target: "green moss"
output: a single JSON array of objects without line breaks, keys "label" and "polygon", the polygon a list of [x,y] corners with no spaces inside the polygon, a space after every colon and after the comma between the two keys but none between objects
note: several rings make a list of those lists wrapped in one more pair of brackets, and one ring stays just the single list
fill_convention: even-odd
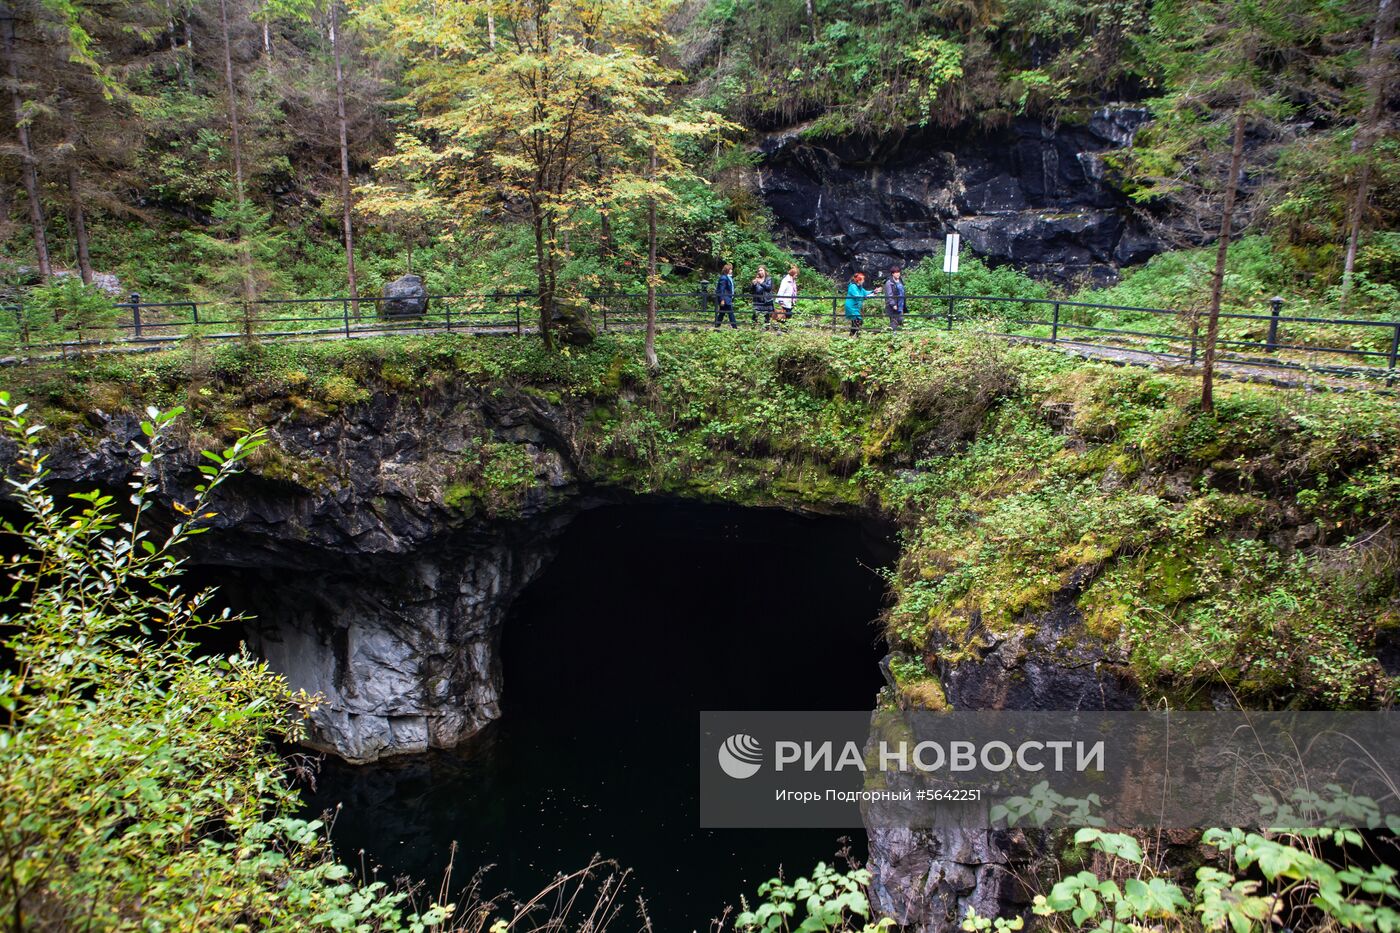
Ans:
[{"label": "green moss", "polygon": [[334,485],[336,478],[335,470],[323,459],[303,452],[291,453],[274,443],[267,443],[256,450],[247,461],[248,471],[270,481],[285,483],[312,491],[321,491]]},{"label": "green moss", "polygon": [[443,495],[443,504],[448,508],[468,513],[475,510],[479,494],[477,489],[470,485],[462,483],[454,483],[445,487]]}]

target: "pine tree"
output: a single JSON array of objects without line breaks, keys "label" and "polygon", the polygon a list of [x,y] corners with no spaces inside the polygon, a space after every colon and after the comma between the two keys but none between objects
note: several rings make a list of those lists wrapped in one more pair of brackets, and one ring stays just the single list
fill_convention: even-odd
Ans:
[{"label": "pine tree", "polygon": [[1170,202],[1179,213],[1208,217],[1217,210],[1216,247],[1202,353],[1202,409],[1213,411],[1213,387],[1227,254],[1232,237],[1241,226],[1240,189],[1248,183],[1245,157],[1246,137],[1253,131],[1260,139],[1276,135],[1283,120],[1292,113],[1294,93],[1309,83],[1309,67],[1327,22],[1313,0],[1161,0],[1153,6],[1151,30],[1143,44],[1147,58],[1160,70],[1169,93],[1151,103],[1155,118],[1122,162],[1141,185],[1134,193],[1139,200]]},{"label": "pine tree", "polygon": [[1351,153],[1357,162],[1356,175],[1347,215],[1347,239],[1339,304],[1344,311],[1352,288],[1358,247],[1369,201],[1374,149],[1383,131],[1383,110],[1394,79],[1396,54],[1396,22],[1400,7],[1394,0],[1377,0],[1370,43],[1363,72],[1364,102],[1352,140]]},{"label": "pine tree", "polygon": [[38,161],[30,131],[32,113],[25,100],[27,85],[24,79],[16,26],[19,20],[15,10],[8,4],[0,4],[0,48],[5,58],[17,151],[21,165],[21,175],[27,199],[36,262],[39,274],[47,282],[52,274],[44,208],[41,199],[38,174]]}]

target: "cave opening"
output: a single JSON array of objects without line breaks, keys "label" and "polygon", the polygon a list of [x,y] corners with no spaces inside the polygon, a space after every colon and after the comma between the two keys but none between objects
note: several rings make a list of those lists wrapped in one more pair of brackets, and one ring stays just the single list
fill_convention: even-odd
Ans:
[{"label": "cave opening", "polygon": [[[328,759],[306,805],[313,814],[341,806],[331,838],[341,859],[379,867],[379,878],[407,876],[436,888],[455,842],[457,880],[489,863],[482,890],[529,896],[560,872],[581,868],[595,852],[629,869],[657,930],[708,929],[711,918],[781,870],[790,879],[833,857],[841,844],[835,830],[700,830],[698,815],[698,713],[706,709],[868,709],[881,685],[878,618],[886,590],[880,572],[897,553],[889,527],[851,519],[691,503],[649,502],[597,507],[576,517],[558,539],[556,556],[511,608],[502,629],[503,716],[462,747],[356,765]],[[849,840],[854,856],[865,857],[864,833]]]}]

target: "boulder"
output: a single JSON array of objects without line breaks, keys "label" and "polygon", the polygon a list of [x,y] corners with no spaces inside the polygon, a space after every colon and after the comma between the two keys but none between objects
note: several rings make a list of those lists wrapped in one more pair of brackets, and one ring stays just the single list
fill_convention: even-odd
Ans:
[{"label": "boulder", "polygon": [[382,289],[379,312],[382,317],[406,317],[423,315],[427,309],[428,295],[423,278],[418,275],[409,273],[387,284]]},{"label": "boulder", "polygon": [[[115,274],[104,272],[93,272],[91,286],[98,289],[113,299],[125,299],[125,295],[120,281]],[[56,281],[71,278],[79,278],[81,274],[78,270],[62,269],[55,269],[52,278]]]},{"label": "boulder", "polygon": [[551,329],[555,336],[561,343],[571,346],[586,346],[592,343],[596,337],[596,331],[585,307],[565,302],[556,302],[551,320]]}]

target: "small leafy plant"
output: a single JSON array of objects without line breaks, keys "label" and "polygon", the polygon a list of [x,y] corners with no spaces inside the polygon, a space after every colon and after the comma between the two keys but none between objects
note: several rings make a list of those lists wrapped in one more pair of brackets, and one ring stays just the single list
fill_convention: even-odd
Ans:
[{"label": "small leafy plant", "polygon": [[[810,878],[800,877],[790,884],[779,878],[771,879],[759,886],[758,895],[765,900],[752,911],[746,908],[735,917],[735,929],[744,933],[817,933],[822,930],[837,933],[875,933],[887,930],[895,924],[887,917],[873,922],[867,892],[871,877],[867,870],[857,868],[844,872],[819,861]],[[803,913],[800,923],[797,918],[799,907]]]}]

